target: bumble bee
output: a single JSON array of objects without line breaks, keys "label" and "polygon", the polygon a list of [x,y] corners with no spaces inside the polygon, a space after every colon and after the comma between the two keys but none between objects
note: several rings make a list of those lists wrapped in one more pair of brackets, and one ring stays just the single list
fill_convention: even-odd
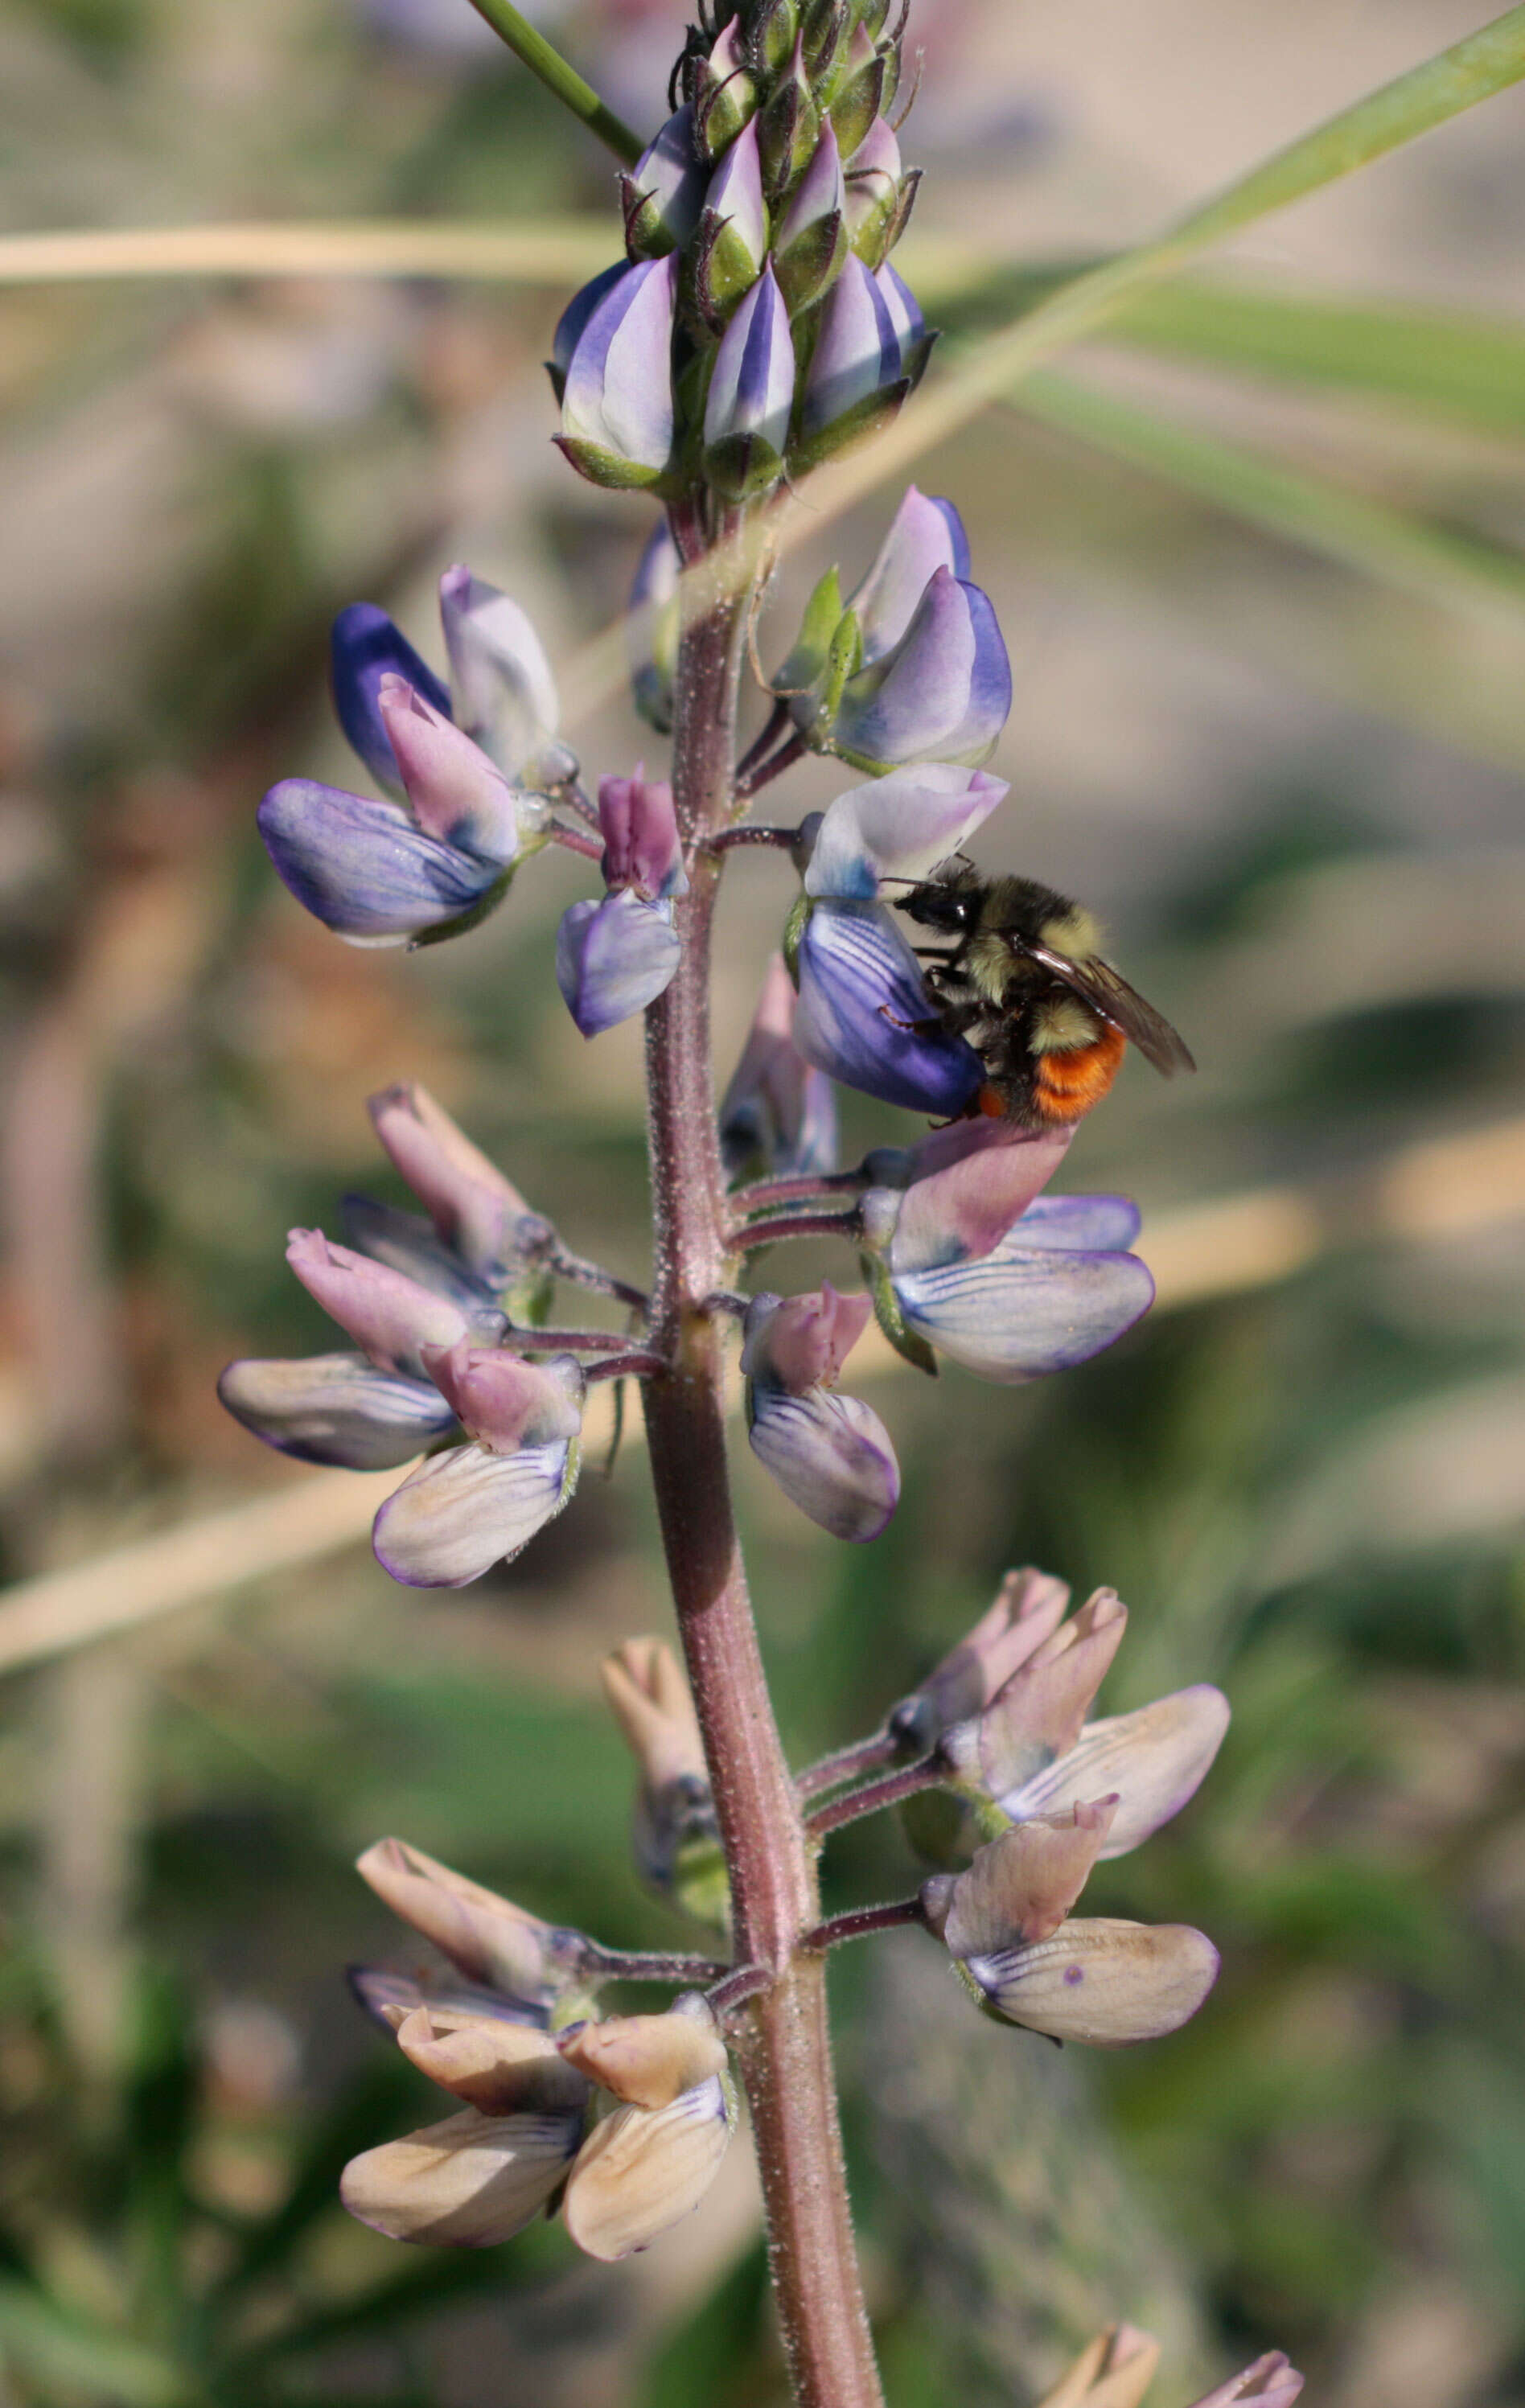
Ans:
[{"label": "bumble bee", "polygon": [[1196,1066],[1180,1035],[1101,957],[1100,929],[1088,910],[1035,881],[1013,876],[988,881],[962,856],[954,856],[896,900],[896,907],[921,925],[953,940],[949,948],[915,947],[942,1028],[964,1039],[982,1060],[987,1075],[970,1110],[1035,1126],[1076,1122],[1108,1094],[1129,1039],[1165,1077]]}]

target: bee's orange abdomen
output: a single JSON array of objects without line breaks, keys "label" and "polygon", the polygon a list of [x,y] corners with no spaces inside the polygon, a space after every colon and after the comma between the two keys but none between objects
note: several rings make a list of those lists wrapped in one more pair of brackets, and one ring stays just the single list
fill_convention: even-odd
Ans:
[{"label": "bee's orange abdomen", "polygon": [[1042,1120],[1067,1124],[1080,1119],[1107,1095],[1115,1080],[1128,1041],[1120,1030],[1107,1023],[1093,1043],[1081,1047],[1038,1054],[1033,1057],[1033,1110]]},{"label": "bee's orange abdomen", "polygon": [[978,1090],[975,1099],[975,1107],[980,1114],[987,1117],[998,1118],[1004,1116],[1008,1110],[1008,1099],[1001,1088],[993,1082],[987,1082]]}]

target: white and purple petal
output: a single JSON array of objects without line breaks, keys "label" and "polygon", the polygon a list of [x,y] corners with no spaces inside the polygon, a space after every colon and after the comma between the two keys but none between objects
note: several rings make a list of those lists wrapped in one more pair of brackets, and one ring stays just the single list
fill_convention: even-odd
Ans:
[{"label": "white and purple petal", "polygon": [[881,1535],[892,1515],[899,1494],[899,1471],[892,1442],[879,1416],[862,1400],[817,1387],[798,1395],[757,1381],[748,1390],[748,1439],[753,1451],[794,1504],[817,1525],[842,1540],[863,1542]]},{"label": "white and purple petal", "polygon": [[655,473],[666,467],[674,437],[670,353],[676,300],[678,254],[626,268],[596,303],[571,351],[563,397],[563,425],[567,437],[591,446],[627,466]]},{"label": "white and purple petal", "polygon": [[1015,1383],[1080,1364],[1112,1344],[1140,1319],[1153,1300],[1154,1282],[1140,1258],[1123,1252],[1060,1251],[1021,1246],[1020,1221],[999,1245],[985,1256],[892,1278],[895,1295],[905,1321],[913,1332],[972,1373],[1000,1383]]},{"label": "white and purple petal", "polygon": [[218,1396],[227,1411],[263,1442],[298,1460],[361,1470],[401,1468],[454,1428],[454,1414],[433,1384],[376,1368],[360,1353],[340,1353],[300,1359],[243,1358],[227,1365],[218,1383]]},{"label": "white and purple petal", "polygon": [[960,515],[950,500],[925,495],[914,485],[909,486],[873,564],[848,603],[857,616],[865,663],[871,664],[893,648],[908,628],[928,582],[939,567],[946,567],[957,580],[969,580],[971,568],[970,548]]},{"label": "white and purple petal", "polygon": [[993,608],[984,592],[940,566],[929,580],[904,636],[891,651],[848,681],[831,731],[832,750],[870,769],[937,761],[980,766],[994,749],[1011,710],[1012,685],[1009,659]]},{"label": "white and purple petal", "polygon": [[1115,2047],[1158,2038],[1175,2030],[1198,2011],[1214,1985],[1220,1965],[1217,1952],[1202,1933],[1185,1926],[1150,1927],[1122,1920],[1082,1918],[1064,1923],[1050,1939],[968,1961],[968,1972],[999,2016],[1052,2038]]},{"label": "white and purple petal", "polygon": [[411,1476],[378,1512],[372,1528],[373,1550],[383,1569],[403,1584],[423,1587],[461,1587],[481,1577],[496,1563],[512,1561],[540,1528],[562,1510],[575,1484],[578,1453],[573,1443],[562,1440],[501,1456],[472,1443],[435,1456]]},{"label": "white and purple petal", "polygon": [[536,783],[576,774],[576,757],[554,740],[559,722],[559,697],[550,664],[531,620],[513,599],[457,563],[445,571],[439,584],[439,607],[451,668],[455,721],[507,781]]},{"label": "white and purple petal", "polygon": [[1138,1846],[1189,1802],[1214,1761],[1227,1731],[1230,1711],[1227,1698],[1214,1685],[1195,1685],[1129,1713],[1086,1724],[1077,1742],[1055,1761],[995,1801],[1016,1821],[1061,1813],[1085,1800],[1116,1793],[1120,1802],[1101,1856],[1116,1857]]},{"label": "white and purple petal", "polygon": [[478,915],[507,884],[511,872],[504,866],[427,835],[399,808],[306,780],[291,778],[270,788],[259,807],[258,827],[277,873],[296,899],[329,928],[357,945],[397,945]]},{"label": "white and purple petal", "polygon": [[873,900],[884,880],[916,882],[962,845],[1006,796],[1008,782],[950,763],[933,761],[870,781],[838,796],[823,813],[803,882],[807,895],[854,900]]},{"label": "white and purple petal", "polygon": [[795,358],[787,308],[772,271],[769,267],[745,295],[726,331],[715,356],[704,413],[704,441],[710,449],[733,438],[750,438],[781,456],[787,436],[795,380]]},{"label": "white and purple petal", "polygon": [[708,169],[696,151],[693,110],[685,104],[668,119],[631,170],[627,184],[627,220],[640,255],[650,259],[682,247],[697,227],[705,201]]},{"label": "white and purple petal", "polygon": [[657,2110],[624,2105],[597,2124],[581,2150],[568,2180],[561,2214],[571,2238],[587,2255],[612,2263],[643,2248],[698,2206],[715,2176],[735,2128],[736,2106],[728,2080],[718,2074]]},{"label": "white and purple petal", "polygon": [[808,437],[820,434],[858,406],[899,379],[899,350],[893,319],[875,280],[856,257],[850,254],[827,297],[805,382],[800,409],[801,432]]},{"label": "white and purple petal", "polygon": [[665,991],[678,967],[682,950],[669,902],[646,902],[631,888],[606,895],[599,902],[584,901],[570,906],[564,914],[557,934],[555,966],[559,989],[583,1036],[590,1039],[640,1011]]},{"label": "white and purple petal", "polygon": [[798,956],[798,993],[794,1039],[804,1058],[840,1082],[906,1109],[939,1117],[957,1116],[970,1102],[985,1076],[980,1059],[964,1041],[944,1032],[907,942],[885,910],[877,904],[824,900],[813,905],[800,935]]},{"label": "white and purple petal", "polygon": [[[1122,1195],[1083,1195],[1038,1196],[1022,1215],[1019,1239],[1022,1246],[1072,1250],[1122,1251],[1130,1247],[1139,1233],[1143,1218],[1136,1203]],[[1067,1126],[1061,1133],[1067,1142],[1073,1126]]]}]

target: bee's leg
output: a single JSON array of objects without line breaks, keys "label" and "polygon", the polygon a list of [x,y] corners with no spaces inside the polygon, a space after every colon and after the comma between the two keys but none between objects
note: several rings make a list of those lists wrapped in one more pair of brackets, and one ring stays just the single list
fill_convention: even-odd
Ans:
[{"label": "bee's leg", "polygon": [[906,1032],[926,1035],[940,1031],[943,1028],[944,1024],[941,1014],[912,1021],[902,1020],[893,1013],[886,1005],[881,1004],[878,1008],[879,1014],[886,1019],[892,1026]]}]

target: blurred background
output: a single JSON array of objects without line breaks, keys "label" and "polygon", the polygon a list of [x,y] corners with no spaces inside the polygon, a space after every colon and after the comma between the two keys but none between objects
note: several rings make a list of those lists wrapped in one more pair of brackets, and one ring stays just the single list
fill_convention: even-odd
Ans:
[{"label": "blurred background", "polygon": [[[338,2166],[435,2112],[435,2096],[362,2020],[340,1969],[408,1944],[351,1872],[361,1845],[389,1829],[608,1942],[684,1944],[678,1920],[646,1902],[628,1862],[629,1776],[596,1668],[610,1645],[670,1625],[637,1438],[515,1567],[459,1595],[394,1588],[364,1543],[373,1497],[349,1478],[267,1456],[217,1409],[222,1364],[238,1353],[304,1353],[327,1325],[284,1271],[293,1222],[335,1226],[354,1185],[389,1197],[364,1098],[396,1078],[429,1083],[580,1249],[639,1279],[645,1268],[638,1033],[584,1046],[551,976],[554,928],[585,880],[545,860],[470,942],[408,957],[348,950],[304,916],[270,873],[252,825],[274,776],[352,777],[324,691],[326,624],[360,595],[439,657],[432,588],[463,558],[534,611],[568,665],[571,734],[592,773],[657,751],[586,649],[619,611],[651,507],[594,493],[563,466],[540,364],[571,284],[613,254],[611,166],[456,0],[13,0],[0,22],[0,218],[13,231],[212,225],[226,221],[576,222],[518,278],[93,274],[0,282],[0,2402],[185,2408],[763,2408],[783,2400],[744,2150],[699,2217],[613,2271],[575,2258],[557,2229],[479,2255],[397,2249],[342,2214]],[[1091,1885],[1096,1908],[1208,1929],[1224,1971],[1184,2033],[1115,2058],[1064,2052],[975,2019],[915,1934],[844,1953],[833,1991],[867,2270],[893,2408],[1029,2402],[1103,2321],[1148,2326],[1166,2344],[1162,2408],[1273,2343],[1328,2408],[1503,2408],[1525,2401],[1525,100],[1516,92],[1257,230],[916,466],[961,507],[1014,653],[1016,696],[996,766],[1014,783],[981,853],[1084,894],[1129,972],[1181,1025],[1201,1074],[1167,1090],[1135,1058],[1061,1182],[1140,1197],[1158,1311],[1110,1356],[1025,1393],[878,1362],[905,1500],[882,1541],[834,1549],[743,1456],[737,1469],[779,1711],[800,1760],[868,1729],[985,1602],[1007,1564],[1116,1584],[1134,1611],[1108,1711],[1210,1677],[1230,1692],[1234,1724],[1202,1794],[1174,1826]],[[929,54],[905,156],[928,169],[908,268],[947,358],[1042,289],[1042,270],[1144,238],[1175,211],[1381,80],[1474,29],[1479,0],[923,0]],[[650,129],[682,27],[656,5],[578,7],[554,32],[629,119]],[[791,880],[770,857],[731,879],[717,1003],[723,1068],[738,1049]],[[762,639],[784,651],[808,580],[831,557],[861,575],[895,496],[874,496],[789,565]],[[830,1903],[903,1892],[911,1859],[886,1821],[835,1842]],[[845,1158],[915,1124],[849,1100]]]}]

